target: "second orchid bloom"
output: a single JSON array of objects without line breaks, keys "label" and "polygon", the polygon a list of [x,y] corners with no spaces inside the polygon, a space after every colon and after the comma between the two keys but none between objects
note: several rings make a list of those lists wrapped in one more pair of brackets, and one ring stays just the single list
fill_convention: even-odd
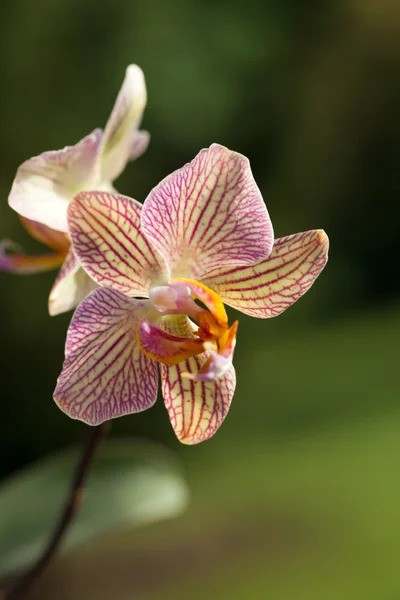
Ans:
[{"label": "second orchid bloom", "polygon": [[19,252],[7,254],[5,250],[14,248],[14,244],[0,242],[0,270],[21,274],[36,273],[62,266],[50,294],[49,303],[50,314],[54,315],[73,309],[96,285],[81,268],[77,258],[70,248],[67,224],[67,209],[69,201],[81,190],[93,189],[115,191],[112,185],[124,169],[128,161],[133,160],[142,154],[148,145],[149,133],[138,130],[146,103],[146,89],[143,73],[137,65],[131,65],[127,68],[125,78],[104,131],[98,128],[73,146],[68,146],[61,150],[45,152],[26,161],[19,167],[9,197],[9,204],[20,216],[23,225],[33,237],[51,248],[54,252],[30,257]]},{"label": "second orchid bloom", "polygon": [[224,304],[254,317],[265,318],[279,315],[309,289],[327,262],[328,238],[322,230],[312,230],[274,240],[270,218],[246,158],[215,143],[208,149],[202,150],[193,161],[164,179],[149,195],[143,205],[130,198],[106,191],[80,192],[68,206],[68,227],[74,255],[98,287],[80,304],[73,317],[67,336],[65,363],[54,394],[58,406],[71,417],[95,425],[109,419],[149,409],[156,402],[160,368],[162,393],[174,431],[182,443],[193,444],[206,440],[214,434],[227,414],[234,392],[236,379],[232,359],[236,341],[237,321],[229,325]]}]

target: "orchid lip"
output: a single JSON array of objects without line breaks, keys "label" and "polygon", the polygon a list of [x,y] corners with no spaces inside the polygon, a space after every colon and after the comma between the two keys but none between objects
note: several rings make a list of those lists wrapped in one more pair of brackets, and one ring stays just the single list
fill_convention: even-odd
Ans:
[{"label": "orchid lip", "polygon": [[[195,280],[172,280],[169,284],[152,287],[149,292],[149,298],[152,309],[148,312],[148,317],[142,319],[137,328],[137,340],[143,352],[150,358],[164,364],[176,364],[206,351],[210,357],[206,362],[203,369],[195,377],[185,373],[185,377],[206,381],[214,381],[225,375],[232,363],[232,358],[236,340],[237,321],[230,328],[227,323],[227,316],[220,297],[204,285]],[[170,315],[186,315],[195,321],[199,328],[193,332],[193,338],[183,338],[166,334],[162,327],[163,318]],[[206,309],[197,304],[191,295],[205,303]],[[152,319],[158,312],[159,318]],[[161,327],[157,326],[157,321],[161,322]]]}]

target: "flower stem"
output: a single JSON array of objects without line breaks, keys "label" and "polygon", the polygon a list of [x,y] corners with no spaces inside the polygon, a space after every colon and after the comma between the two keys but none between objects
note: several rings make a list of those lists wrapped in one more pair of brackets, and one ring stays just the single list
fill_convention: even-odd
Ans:
[{"label": "flower stem", "polygon": [[46,568],[56,553],[68,529],[79,510],[83,499],[84,486],[90,471],[96,451],[101,441],[109,430],[109,423],[104,423],[95,427],[91,427],[90,433],[86,443],[83,448],[81,457],[77,465],[68,496],[54,531],[44,551],[37,561],[21,578],[17,580],[4,596],[4,600],[18,600],[23,597],[30,587]]}]

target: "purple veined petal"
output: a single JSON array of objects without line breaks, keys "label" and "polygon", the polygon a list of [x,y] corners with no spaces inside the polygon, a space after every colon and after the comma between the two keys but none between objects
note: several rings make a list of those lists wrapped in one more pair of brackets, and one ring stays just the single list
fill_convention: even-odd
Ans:
[{"label": "purple veined petal", "polygon": [[68,253],[50,292],[48,308],[49,308],[49,315],[54,316],[66,312],[74,308],[92,291],[98,287],[96,283],[88,276],[81,266],[71,247]]},{"label": "purple veined petal", "polygon": [[[224,420],[230,407],[236,384],[235,368],[231,365],[225,374],[219,379],[215,381],[195,381],[181,374],[188,373],[196,374],[208,359],[210,354],[206,353],[190,358],[174,366],[160,365],[163,398],[172,426],[177,437],[181,442],[190,445],[199,443],[212,437]],[[190,322],[186,317],[176,317],[168,319],[165,326],[171,334],[182,336],[191,336],[193,329]]]},{"label": "purple veined petal", "polygon": [[22,216],[45,225],[58,231],[67,232],[66,216],[68,203],[77,192],[89,185],[95,171],[95,162],[101,138],[101,130],[97,129],[75,145],[66,147],[62,150],[45,152],[24,162],[19,168],[15,177],[9,197],[9,205]]},{"label": "purple veined petal", "polygon": [[241,267],[217,270],[206,278],[204,283],[220,295],[224,303],[248,315],[259,318],[275,317],[283,312],[299,299],[309,289],[323,269],[327,261],[328,256],[329,240],[324,230],[311,230],[291,235],[276,240],[270,257],[250,267]]},{"label": "purple veined petal", "polygon": [[72,319],[67,336],[64,365],[54,393],[54,398],[59,408],[71,417],[93,425],[121,416],[146,410],[155,403],[158,389],[158,366],[141,351],[136,339],[136,329],[138,320],[146,314],[147,301],[133,300],[113,290],[98,287],[78,307]]},{"label": "purple veined petal", "polygon": [[[136,65],[129,65],[126,71],[125,78],[106,126],[99,153],[101,175],[102,181],[114,181],[124,169],[128,160],[132,160],[132,140],[139,125],[147,102],[147,95],[145,81],[142,70]],[[137,143],[142,145],[144,152],[146,139],[141,142],[138,136]]]},{"label": "purple veined petal", "polygon": [[159,185],[152,190],[144,203],[142,213],[142,229],[158,251],[162,254],[170,268],[173,277],[181,277],[201,280],[203,275],[217,268],[253,264],[270,253],[273,243],[272,225],[260,192],[253,178],[248,159],[242,155],[214,143],[210,148],[202,150],[194,160],[165,178]]},{"label": "purple veined petal", "polygon": [[140,220],[141,204],[129,197],[103,192],[82,192],[76,196],[70,204],[68,211],[69,230],[74,250],[82,265],[89,275],[98,285],[113,288],[129,296],[148,296],[148,292],[151,287],[168,279],[168,270],[163,260],[143,234],[140,228]]},{"label": "purple veined petal", "polygon": [[207,359],[200,356],[196,356],[174,366],[160,365],[162,385],[162,392],[166,408],[168,412],[171,424],[178,439],[185,444],[192,445],[205,441],[213,436],[220,427],[228,412],[233,396],[236,384],[235,368],[231,365],[227,372],[220,379],[213,381],[194,381],[186,377],[182,377],[182,373],[199,371]]}]

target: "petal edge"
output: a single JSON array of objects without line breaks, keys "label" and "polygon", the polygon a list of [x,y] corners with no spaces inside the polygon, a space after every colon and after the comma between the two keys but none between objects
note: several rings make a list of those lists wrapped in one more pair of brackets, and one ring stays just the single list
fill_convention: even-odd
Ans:
[{"label": "petal edge", "polygon": [[54,393],[54,398],[60,409],[71,417],[85,422],[90,425],[97,425],[105,421],[128,414],[144,411],[151,407],[156,401],[158,385],[158,371],[157,364],[146,357],[138,346],[135,335],[137,320],[142,317],[147,306],[145,302],[130,299],[115,291],[98,287],[79,306],[72,319],[67,336],[64,365]]},{"label": "petal edge", "polygon": [[9,197],[9,205],[22,216],[62,232],[67,232],[66,214],[68,203],[76,193],[86,186],[94,175],[96,157],[101,137],[101,130],[97,129],[73,146],[67,146],[62,150],[48,151],[27,160],[19,168],[13,183]]},{"label": "petal edge", "polygon": [[[176,436],[183,443],[189,445],[197,444],[212,437],[224,420],[230,407],[236,384],[236,377],[234,367],[230,366],[225,375],[216,381],[195,381],[183,376],[183,372],[197,373],[207,361],[210,354],[206,352],[200,355],[189,358],[185,361],[173,366],[160,365],[162,388],[165,405]],[[171,334],[188,337],[193,335],[193,325],[185,316],[173,320],[169,320],[163,325]]]},{"label": "petal edge", "polygon": [[217,270],[206,278],[205,283],[220,295],[224,303],[248,315],[259,318],[267,318],[274,317],[282,313],[307,292],[323,269],[328,259],[329,239],[324,230],[312,230],[290,235],[276,240],[270,257],[250,267]]},{"label": "petal edge", "polygon": [[143,205],[141,220],[144,233],[164,258],[171,269],[172,277],[200,280],[207,273],[217,268],[252,264],[270,253],[273,243],[272,224],[260,192],[254,180],[247,157],[214,143],[210,148],[202,150],[192,161],[168,176],[152,190]]},{"label": "petal edge", "polygon": [[140,228],[140,220],[141,204],[135,200],[125,196],[103,192],[81,192],[72,201],[68,209],[68,224],[74,251],[87,273],[98,285],[114,289],[128,296],[136,296],[147,297],[149,289],[160,280],[167,280],[168,274],[163,260],[143,234]]}]

